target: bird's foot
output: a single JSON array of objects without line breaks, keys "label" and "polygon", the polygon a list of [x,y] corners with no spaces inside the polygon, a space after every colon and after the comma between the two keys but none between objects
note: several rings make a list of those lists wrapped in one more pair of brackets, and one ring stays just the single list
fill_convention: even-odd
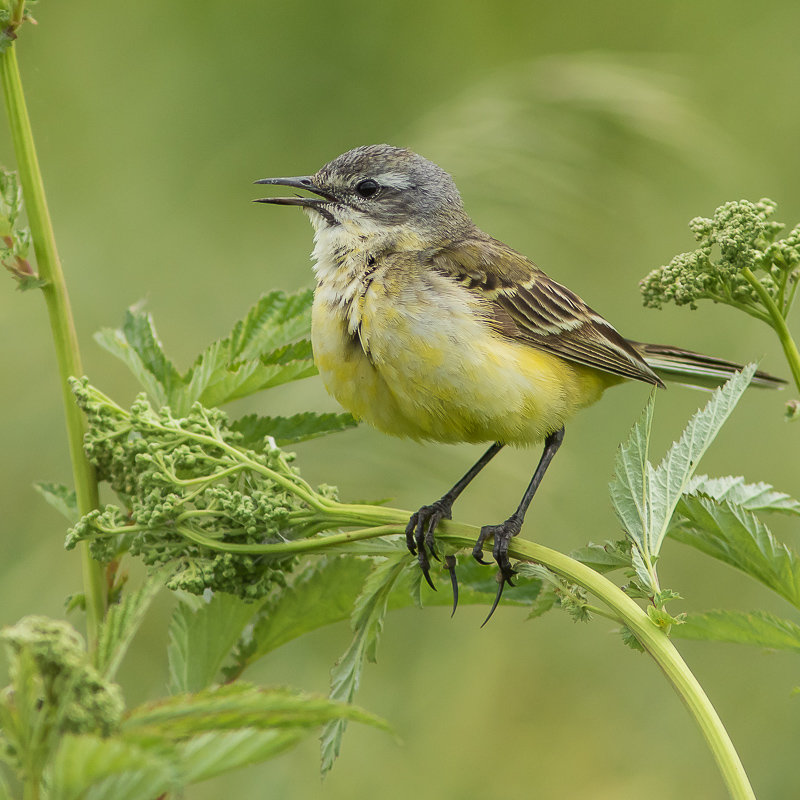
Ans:
[{"label": "bird's foot", "polygon": [[[440,521],[451,518],[452,502],[445,498],[441,498],[433,503],[422,507],[412,515],[405,529],[406,541],[407,546],[412,555],[416,555],[424,577],[431,588],[437,590],[430,576],[430,566],[429,555],[440,561],[435,549],[435,530]],[[451,575],[451,580],[455,581],[454,564],[447,560],[446,564]]]},{"label": "bird's foot", "polygon": [[489,563],[483,559],[483,544],[489,537],[493,537],[493,557],[498,566],[499,570],[497,574],[498,590],[491,608],[481,627],[487,623],[497,608],[503,593],[505,585],[514,586],[512,579],[515,574],[508,555],[508,549],[511,539],[520,532],[522,523],[515,515],[500,524],[482,527],[480,534],[474,546],[472,555],[480,563],[485,565]]}]

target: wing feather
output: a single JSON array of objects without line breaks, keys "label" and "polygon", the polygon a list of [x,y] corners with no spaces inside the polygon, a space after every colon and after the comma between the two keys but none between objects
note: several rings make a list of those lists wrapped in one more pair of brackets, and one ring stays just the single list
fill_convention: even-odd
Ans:
[{"label": "wing feather", "polygon": [[488,320],[501,334],[571,361],[625,377],[657,385],[664,385],[635,347],[623,337],[602,317],[573,292],[551,279],[524,256],[491,237],[483,235],[461,241],[435,250],[428,254],[434,267],[478,295],[486,303]]}]

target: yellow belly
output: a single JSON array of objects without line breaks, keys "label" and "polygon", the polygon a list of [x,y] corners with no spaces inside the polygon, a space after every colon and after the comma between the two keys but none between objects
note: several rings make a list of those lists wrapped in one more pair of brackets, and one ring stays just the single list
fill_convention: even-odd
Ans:
[{"label": "yellow belly", "polygon": [[405,281],[401,288],[374,281],[364,297],[359,316],[360,330],[351,335],[343,311],[323,289],[317,289],[312,316],[312,340],[316,364],[328,391],[355,416],[389,434],[448,442],[474,442],[497,441],[512,444],[532,444],[560,428],[573,413],[598,399],[606,387],[618,381],[614,376],[576,364],[498,335],[481,317],[476,302],[467,292],[434,274],[420,281]]}]

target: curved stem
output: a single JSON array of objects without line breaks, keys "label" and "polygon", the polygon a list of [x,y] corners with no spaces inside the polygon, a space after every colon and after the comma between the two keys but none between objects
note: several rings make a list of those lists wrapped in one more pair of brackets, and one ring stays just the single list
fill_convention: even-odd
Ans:
[{"label": "curved stem", "polygon": [[792,337],[783,315],[771,296],[755,275],[749,268],[745,268],[742,273],[758,295],[762,303],[769,313],[769,324],[776,331],[782,346],[798,391],[800,391],[800,353]]},{"label": "curved stem", "polygon": [[[83,452],[84,419],[73,398],[67,379],[82,374],[78,344],[64,278],[57,251],[23,91],[14,46],[10,44],[0,56],[0,75],[18,168],[40,276],[46,283],[42,290],[46,304],[55,347],[65,412],[70,455],[79,511],[84,515],[99,505],[95,471]],[[88,548],[85,544],[81,549],[87,617],[87,637],[91,646],[96,640],[97,628],[105,613],[102,567],[89,556]]]}]

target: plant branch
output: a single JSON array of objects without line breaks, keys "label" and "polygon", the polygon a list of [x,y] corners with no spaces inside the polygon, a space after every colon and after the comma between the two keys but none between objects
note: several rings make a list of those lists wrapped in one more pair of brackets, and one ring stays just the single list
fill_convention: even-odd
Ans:
[{"label": "plant branch", "polygon": [[798,391],[800,391],[800,353],[792,337],[783,314],[765,288],[751,270],[746,267],[743,271],[743,275],[753,288],[769,314],[769,324],[776,331],[782,346]]},{"label": "plant branch", "polygon": [[[42,288],[55,347],[65,412],[70,455],[79,511],[84,515],[98,506],[98,492],[95,471],[83,452],[84,419],[74,400],[68,381],[70,376],[81,376],[82,370],[77,340],[64,278],[57,252],[31,127],[23,92],[14,44],[10,44],[0,56],[0,73],[8,118],[40,276],[46,283]],[[97,629],[105,611],[102,567],[91,559],[85,544],[81,549],[87,617],[87,636],[91,646],[96,641]]]}]

